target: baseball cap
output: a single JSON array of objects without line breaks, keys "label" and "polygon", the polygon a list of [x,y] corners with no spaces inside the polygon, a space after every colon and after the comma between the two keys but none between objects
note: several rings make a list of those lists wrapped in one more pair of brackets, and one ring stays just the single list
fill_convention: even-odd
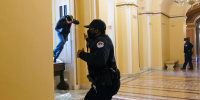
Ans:
[{"label": "baseball cap", "polygon": [[190,41],[190,38],[184,38],[184,41]]},{"label": "baseball cap", "polygon": [[102,30],[106,30],[106,24],[100,19],[95,19],[88,25],[83,26],[86,28],[96,28]]}]

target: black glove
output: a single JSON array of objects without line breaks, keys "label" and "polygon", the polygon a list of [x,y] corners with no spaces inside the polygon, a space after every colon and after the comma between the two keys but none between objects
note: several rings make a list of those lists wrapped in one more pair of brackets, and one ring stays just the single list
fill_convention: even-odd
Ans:
[{"label": "black glove", "polygon": [[79,21],[75,19],[74,18],[72,23],[76,24],[77,26],[79,23]]}]

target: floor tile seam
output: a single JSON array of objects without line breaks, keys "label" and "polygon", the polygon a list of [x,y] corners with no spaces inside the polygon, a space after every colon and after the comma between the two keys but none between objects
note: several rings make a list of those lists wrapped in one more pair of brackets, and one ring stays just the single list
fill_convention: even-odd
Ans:
[{"label": "floor tile seam", "polygon": [[131,77],[126,80],[123,80],[123,83],[121,84],[124,84],[131,81],[139,79],[138,77]]},{"label": "floor tile seam", "polygon": [[[124,96],[125,97],[129,96],[129,98],[134,97],[136,97],[136,99],[140,98],[138,99],[144,99],[145,97],[145,100],[156,100],[154,99],[159,100],[171,100],[175,99],[178,100],[176,99],[181,100],[186,100],[184,99],[176,98],[172,97],[168,97],[164,96],[166,97],[160,96],[147,95],[149,94],[145,95],[141,94],[135,94],[131,96],[128,94],[123,94],[121,91],[118,95],[117,93],[117,97],[119,95],[120,96]],[[122,94],[121,95],[121,93],[122,93]],[[139,96],[136,96],[137,95]]]},{"label": "floor tile seam", "polygon": [[[134,79],[125,80],[127,81],[124,80],[123,84],[126,84],[134,80],[135,80],[137,79],[132,78]],[[153,79],[155,80],[150,79],[146,79],[145,81],[152,81],[152,82],[156,80],[156,81],[159,80],[163,80],[162,78],[160,79]],[[143,82],[144,80],[145,79],[136,78],[140,80],[137,80],[138,81],[142,80]],[[180,80],[175,80],[174,78],[174,81],[181,82]],[[170,78],[168,81],[172,81]],[[198,81],[196,82],[200,82],[200,80]],[[167,80],[167,79],[163,79],[165,80]]]},{"label": "floor tile seam", "polygon": [[120,81],[130,80],[131,79],[136,78],[134,77],[130,77],[125,79],[120,79]]},{"label": "floor tile seam", "polygon": [[129,78],[130,77],[120,77],[120,80],[125,80]]},{"label": "floor tile seam", "polygon": [[143,83],[151,83],[152,84],[159,83],[166,84],[164,83],[173,84],[171,83],[175,84],[176,82],[176,85],[185,84],[185,85],[189,84],[200,85],[200,84],[199,80],[198,82],[186,82],[172,81],[134,81],[130,80],[130,81],[121,82],[121,84],[126,85],[139,84],[142,82]]},{"label": "floor tile seam", "polygon": [[[197,92],[196,90],[187,90],[188,92],[185,91],[184,89],[177,89],[177,90],[169,89],[169,88],[151,88],[151,87],[128,87],[130,89],[130,88],[137,88],[137,89],[155,90],[155,91],[170,91],[170,92],[180,92],[180,93],[192,93],[192,94],[197,94],[200,95],[200,91]],[[121,86],[121,89],[123,86]],[[127,86],[126,86],[127,87]],[[124,87],[125,88],[125,87]],[[134,90],[134,89],[133,89]]]},{"label": "floor tile seam", "polygon": [[136,79],[132,79],[127,81],[126,81],[121,84],[125,84],[134,80]]},{"label": "floor tile seam", "polygon": [[[180,80],[183,80],[183,81],[197,81],[200,82],[200,79],[197,79],[195,78],[194,80],[193,78],[189,78],[189,79],[188,78],[187,79],[180,79],[180,78],[178,79],[177,77],[176,79],[169,79],[169,78],[165,78],[164,76],[163,78],[151,78],[151,79],[148,78],[139,78],[139,80],[152,80],[153,81],[153,80],[170,80],[171,81],[171,80],[180,81]],[[196,80],[195,79],[196,79]]]},{"label": "floor tile seam", "polygon": [[[156,97],[150,96],[146,96],[142,95],[138,96],[134,95],[135,96],[121,94],[117,94],[116,96],[124,97],[129,98],[136,98],[136,100],[137,100],[137,98],[143,99],[147,100],[148,99],[152,99]],[[166,100],[164,99],[155,99],[158,100]]]},{"label": "floor tile seam", "polygon": [[198,80],[197,82],[195,81],[196,82],[192,81],[187,82],[179,81],[181,82],[177,81],[133,81],[129,80],[131,81],[126,81],[126,83],[124,82],[121,83],[124,85],[129,85],[136,84],[136,85],[141,83],[141,82],[145,84],[146,83],[153,84],[157,83],[164,84],[171,84],[178,85],[182,84],[186,85],[191,84],[199,86],[200,84],[200,83]]},{"label": "floor tile seam", "polygon": [[145,75],[140,75],[141,78],[156,77],[159,77],[157,78],[161,77],[165,77],[174,78],[174,77],[181,78],[195,78],[199,79],[200,77],[200,76],[193,75],[192,77],[192,75],[190,76],[178,75],[180,76],[174,75],[147,75],[149,76]]},{"label": "floor tile seam", "polygon": [[136,88],[140,87],[149,88],[155,88],[153,89],[157,88],[168,89],[178,89],[180,91],[185,91],[185,90],[198,93],[199,94],[200,94],[200,90],[197,90],[187,89],[173,88],[159,87],[153,87],[149,86],[135,85],[130,85],[126,86],[128,85],[124,86],[126,85],[121,85],[121,87],[127,88],[125,87],[132,88]]},{"label": "floor tile seam", "polygon": [[[149,96],[162,97],[168,98],[179,99],[186,100],[184,99],[188,100],[192,100],[189,98],[186,98],[174,97],[165,96],[155,95],[156,94],[152,95],[139,93],[134,93],[134,94],[146,95]],[[124,91],[119,91],[119,94],[121,92],[126,93],[129,94],[127,93],[133,94],[133,93]],[[195,99],[191,99],[193,100]]]},{"label": "floor tile seam", "polygon": [[163,71],[149,71],[148,74],[155,75],[159,74],[166,75],[199,75],[199,72],[195,72],[183,71],[185,72],[181,71],[165,71],[161,70]]},{"label": "floor tile seam", "polygon": [[172,77],[181,78],[193,78],[200,79],[200,76],[182,76],[170,75],[171,76],[167,75],[151,75],[145,76],[141,75],[140,77],[142,78],[155,77],[163,77],[174,78]]},{"label": "floor tile seam", "polygon": [[114,99],[121,100],[138,100],[133,98],[136,98],[134,97],[129,97],[121,95],[116,95],[112,97],[112,99],[116,100]]}]

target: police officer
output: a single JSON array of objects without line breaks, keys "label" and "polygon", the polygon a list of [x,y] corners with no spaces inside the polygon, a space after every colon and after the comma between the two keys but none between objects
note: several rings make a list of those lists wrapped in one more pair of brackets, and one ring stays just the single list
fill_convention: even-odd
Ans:
[{"label": "police officer", "polygon": [[189,42],[189,38],[185,38],[184,41],[185,39],[184,49],[185,57],[185,61],[182,69],[184,69],[182,70],[186,69],[186,65],[188,64],[189,61],[190,69],[193,70],[192,57],[192,51],[193,45]]},{"label": "police officer", "polygon": [[54,48],[53,52],[54,56],[54,60],[53,60],[55,64],[57,58],[58,58],[63,48],[66,41],[68,41],[68,36],[70,32],[71,25],[72,23],[77,24],[79,24],[79,21],[72,18],[74,17],[71,15],[67,15],[63,17],[58,21],[56,26],[55,29],[57,33],[58,37],[60,41],[57,45],[56,48]]},{"label": "police officer", "polygon": [[120,85],[120,73],[118,69],[117,68],[115,59],[114,54],[114,48],[111,39],[105,34],[106,26],[104,22],[102,20],[98,19],[94,19],[90,24],[85,26],[87,28],[89,28],[87,32],[88,38],[86,39],[88,48],[89,49],[88,52],[86,52],[82,49],[83,50],[78,50],[77,55],[81,59],[87,62],[88,66],[88,70],[89,74],[87,76],[90,82],[92,82],[91,88],[90,89],[86,95],[85,98],[85,100],[111,100],[113,95],[114,95],[118,92]]}]

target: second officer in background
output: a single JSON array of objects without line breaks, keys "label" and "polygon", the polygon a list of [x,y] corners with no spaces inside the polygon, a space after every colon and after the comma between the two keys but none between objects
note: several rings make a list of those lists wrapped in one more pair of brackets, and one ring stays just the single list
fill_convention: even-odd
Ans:
[{"label": "second officer in background", "polygon": [[184,68],[185,70],[188,63],[189,61],[189,64],[190,68],[188,69],[193,70],[192,57],[192,51],[193,45],[189,42],[189,38],[185,38],[184,40],[185,42],[184,46],[185,60],[184,64],[182,69],[184,70]]}]

